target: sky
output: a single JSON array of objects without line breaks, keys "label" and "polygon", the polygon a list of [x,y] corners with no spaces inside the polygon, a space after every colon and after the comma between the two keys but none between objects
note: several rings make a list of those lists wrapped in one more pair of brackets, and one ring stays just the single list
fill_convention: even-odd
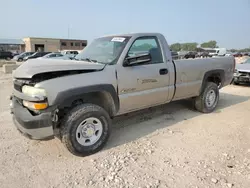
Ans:
[{"label": "sky", "polygon": [[0,38],[19,39],[26,37],[40,37],[63,38],[81,39],[85,39],[90,42],[95,38],[103,35],[129,33],[134,32],[160,32],[165,36],[169,44],[177,42],[196,42],[201,43],[210,40],[216,40],[220,47],[233,48],[243,48],[250,47],[250,0],[87,0],[4,0],[0,0]]}]

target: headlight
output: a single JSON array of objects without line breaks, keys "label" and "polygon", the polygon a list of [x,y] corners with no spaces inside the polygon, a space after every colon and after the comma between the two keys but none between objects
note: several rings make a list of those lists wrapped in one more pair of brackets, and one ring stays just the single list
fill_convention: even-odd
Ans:
[{"label": "headlight", "polygon": [[236,69],[235,68],[234,73],[238,73],[238,70]]},{"label": "headlight", "polygon": [[40,97],[45,97],[46,95],[46,91],[44,89],[40,88],[38,88],[30,86],[25,85],[22,87],[22,91],[23,93],[32,97],[37,97],[35,96]]},{"label": "headlight", "polygon": [[26,101],[24,99],[23,104],[24,106],[30,109],[35,110],[42,110],[47,108],[48,107],[48,103],[46,102],[39,103]]}]

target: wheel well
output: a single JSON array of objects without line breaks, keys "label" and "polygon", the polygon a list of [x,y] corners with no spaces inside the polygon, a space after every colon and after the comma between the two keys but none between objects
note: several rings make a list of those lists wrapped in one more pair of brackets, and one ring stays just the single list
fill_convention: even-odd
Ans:
[{"label": "wheel well", "polygon": [[106,110],[110,116],[111,117],[112,117],[116,114],[117,110],[116,106],[112,97],[111,94],[105,91],[100,91],[102,92],[93,92],[87,93],[77,97],[69,102],[68,100],[67,102],[68,106],[62,106],[59,110],[60,117],[61,116],[65,115],[69,110],[76,106],[81,104],[88,103],[94,104],[99,106]]},{"label": "wheel well", "polygon": [[206,82],[213,82],[217,84],[219,86],[221,86],[222,82],[221,74],[219,73],[213,73],[207,77]]},{"label": "wheel well", "polygon": [[219,89],[223,86],[224,82],[224,76],[225,74],[223,70],[212,70],[214,71],[210,71],[205,74],[204,77],[202,84],[202,87],[200,89],[200,93],[204,90],[204,86],[205,87],[207,82],[211,82],[216,83]]}]

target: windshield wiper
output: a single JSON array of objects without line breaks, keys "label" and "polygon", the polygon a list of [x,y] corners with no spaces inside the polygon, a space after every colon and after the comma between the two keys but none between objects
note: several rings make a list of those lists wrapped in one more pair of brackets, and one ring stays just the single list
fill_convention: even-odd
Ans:
[{"label": "windshield wiper", "polygon": [[79,61],[87,61],[92,63],[96,63],[105,64],[107,63],[97,61],[97,60],[92,59],[88,58],[75,58],[74,56],[74,60]]},{"label": "windshield wiper", "polygon": [[89,58],[85,58],[79,59],[75,58],[75,60],[83,61],[87,61],[93,63],[97,63],[98,61],[97,60],[93,60]]}]

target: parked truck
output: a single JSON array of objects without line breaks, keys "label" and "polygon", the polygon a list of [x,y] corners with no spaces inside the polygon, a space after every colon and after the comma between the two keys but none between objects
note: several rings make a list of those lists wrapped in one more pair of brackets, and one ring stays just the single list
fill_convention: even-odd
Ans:
[{"label": "parked truck", "polygon": [[54,60],[50,59],[38,60],[29,60],[21,65],[14,73],[13,77],[14,87],[11,99],[11,111],[14,123],[20,132],[32,139],[47,139],[53,137],[58,137],[70,152],[76,155],[83,156],[95,153],[102,149],[109,137],[113,117],[135,111],[183,99],[193,100],[195,108],[202,113],[211,113],[216,107],[219,100],[219,89],[231,83],[235,67],[235,61],[233,57],[179,60],[173,62],[168,44],[163,35],[158,33],[138,33],[103,37],[96,39],[72,60]]}]

